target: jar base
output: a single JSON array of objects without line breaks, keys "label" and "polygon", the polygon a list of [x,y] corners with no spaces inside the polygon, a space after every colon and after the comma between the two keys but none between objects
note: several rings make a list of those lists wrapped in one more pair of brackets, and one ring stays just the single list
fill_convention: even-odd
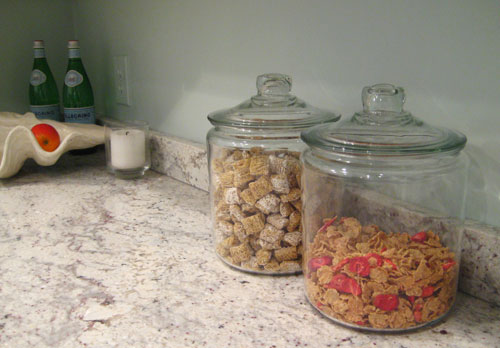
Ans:
[{"label": "jar base", "polygon": [[221,261],[228,266],[233,269],[247,273],[254,274],[254,275],[275,276],[287,276],[298,275],[302,274],[302,270],[298,271],[280,272],[273,271],[257,270],[246,268],[232,264],[219,254],[216,251],[216,254]]},{"label": "jar base", "polygon": [[437,318],[418,325],[406,328],[389,328],[385,329],[370,327],[349,323],[338,319],[327,314],[312,303],[309,297],[310,296],[306,296],[307,300],[312,307],[323,316],[335,323],[344,327],[355,330],[368,332],[379,333],[386,333],[393,334],[413,332],[436,325],[446,318],[454,309],[455,301],[453,303],[447,311]]}]

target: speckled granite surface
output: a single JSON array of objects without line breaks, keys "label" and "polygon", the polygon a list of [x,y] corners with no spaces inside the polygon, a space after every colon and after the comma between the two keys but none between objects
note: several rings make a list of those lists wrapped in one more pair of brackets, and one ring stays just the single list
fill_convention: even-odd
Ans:
[{"label": "speckled granite surface", "polygon": [[151,139],[152,169],[198,188],[208,191],[209,186],[208,171],[207,154],[205,146],[183,139],[171,136],[166,136],[158,132],[151,132]]},{"label": "speckled granite surface", "polygon": [[[482,224],[474,221],[467,221],[464,234],[462,251],[460,289],[467,293],[500,306],[500,228]],[[192,142],[154,132],[152,139],[152,168],[157,171],[204,190],[208,190],[208,172],[205,145]],[[365,204],[367,211],[380,211],[384,209],[377,200],[371,200]],[[395,211],[398,207],[392,207]]]},{"label": "speckled granite surface", "polygon": [[212,251],[207,193],[163,175],[150,171],[141,180],[125,181],[116,179],[105,171],[104,154],[100,152],[92,155],[78,157],[66,155],[53,167],[41,167],[28,162],[15,177],[0,182],[0,346],[9,348],[38,347],[131,347],[139,348],[176,347],[500,347],[500,309],[461,293],[455,311],[442,323],[429,329],[406,335],[384,335],[364,334],[337,326],[321,316],[306,302],[301,276],[279,277],[254,276],[236,271],[223,264]]},{"label": "speckled granite surface", "polygon": [[472,222],[468,222],[465,226],[464,235],[462,243],[462,252],[461,273],[462,281],[460,285],[461,289],[465,292],[500,306],[500,228]]}]

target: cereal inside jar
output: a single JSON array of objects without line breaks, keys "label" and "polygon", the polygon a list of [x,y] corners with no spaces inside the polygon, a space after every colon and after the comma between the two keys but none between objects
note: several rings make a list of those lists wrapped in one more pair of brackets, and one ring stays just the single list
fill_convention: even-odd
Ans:
[{"label": "cereal inside jar", "polygon": [[300,131],[313,125],[338,120],[338,115],[314,108],[290,94],[291,78],[280,74],[268,74],[257,77],[258,94],[250,99],[235,107],[210,114],[208,118],[214,126],[207,135],[209,153],[210,193],[215,253],[227,264],[242,271],[266,274],[293,274],[302,272],[302,232],[301,219],[302,215],[301,182],[302,165],[299,159],[304,146],[300,138]]},{"label": "cereal inside jar", "polygon": [[306,270],[306,293],[312,304],[327,316],[353,325],[377,329],[405,329],[431,322],[442,316],[449,311],[455,299],[458,269],[455,253],[441,243],[440,238],[431,230],[421,231],[411,236],[407,233],[388,233],[382,230],[376,225],[363,225],[356,218],[350,217],[328,219],[317,232],[308,252]]},{"label": "cereal inside jar", "polygon": [[463,225],[464,202],[468,159],[461,151],[466,143],[465,135],[443,128],[431,127],[403,110],[404,92],[402,88],[384,84],[367,87],[363,90],[364,110],[341,122],[323,127],[313,127],[300,135],[308,146],[301,156],[303,167],[302,179],[305,291],[310,304],[334,322],[353,328],[374,331],[400,332],[428,326],[442,319],[451,310],[456,298]]}]

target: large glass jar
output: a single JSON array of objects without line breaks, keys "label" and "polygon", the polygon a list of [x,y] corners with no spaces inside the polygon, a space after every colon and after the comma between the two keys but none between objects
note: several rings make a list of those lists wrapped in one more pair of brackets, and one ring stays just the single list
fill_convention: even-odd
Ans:
[{"label": "large glass jar", "polygon": [[271,274],[292,274],[301,272],[302,250],[301,203],[301,165],[299,157],[305,146],[300,139],[300,132],[314,125],[338,120],[340,115],[314,108],[290,94],[292,78],[279,74],[265,74],[257,78],[258,95],[232,108],[212,113],[207,117],[214,126],[207,135],[210,182],[210,195],[215,249],[218,256],[229,265],[240,270],[256,273]]},{"label": "large glass jar", "polygon": [[308,146],[302,155],[303,173],[304,274],[307,298],[314,307],[333,321],[353,328],[377,331],[403,331],[429,325],[441,319],[452,307],[456,296],[463,222],[466,178],[468,159],[461,151],[467,142],[464,135],[447,129],[432,127],[403,110],[405,95],[403,89],[386,83],[364,88],[362,93],[363,111],[355,114],[349,119],[324,127],[314,127],[302,133],[302,138]]}]

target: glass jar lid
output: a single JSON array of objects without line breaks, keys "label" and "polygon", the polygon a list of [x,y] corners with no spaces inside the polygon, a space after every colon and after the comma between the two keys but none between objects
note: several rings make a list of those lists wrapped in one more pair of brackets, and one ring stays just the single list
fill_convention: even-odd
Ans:
[{"label": "glass jar lid", "polygon": [[272,73],[257,76],[257,86],[258,94],[240,104],[234,107],[214,112],[209,114],[208,118],[211,123],[216,126],[222,126],[248,128],[277,129],[304,129],[321,123],[338,121],[340,115],[313,107],[295,96],[290,94],[292,82],[291,77],[281,74]]},{"label": "glass jar lid", "polygon": [[445,128],[430,126],[402,108],[405,101],[405,93],[403,88],[394,86],[390,84],[379,84],[363,88],[362,95],[363,111],[355,113],[351,118],[340,122],[321,127],[314,127],[301,133],[302,140],[313,148],[318,148],[326,151],[351,155],[388,156],[420,155],[459,151],[465,146],[466,137],[461,133]]}]

